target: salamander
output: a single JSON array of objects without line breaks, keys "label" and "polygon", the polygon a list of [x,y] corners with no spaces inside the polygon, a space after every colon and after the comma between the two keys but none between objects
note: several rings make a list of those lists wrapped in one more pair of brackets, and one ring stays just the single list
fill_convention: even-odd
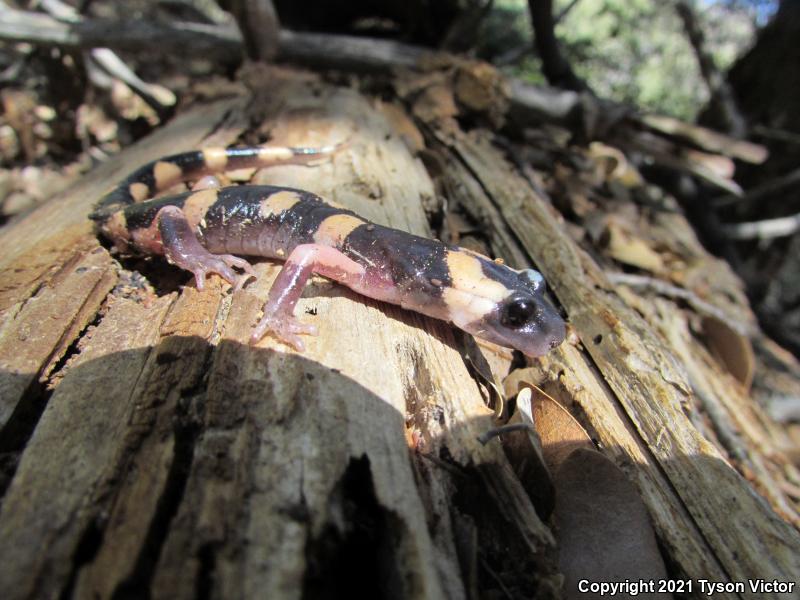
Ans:
[{"label": "salamander", "polygon": [[268,185],[213,186],[164,197],[152,198],[155,194],[181,182],[228,170],[283,164],[308,164],[335,153],[339,147],[303,148],[263,146],[259,147],[212,148],[165,157],[140,167],[101,199],[91,215],[102,233],[119,248],[165,256],[168,261],[194,274],[197,288],[202,291],[207,274],[217,274],[238,289],[255,273],[243,255],[282,260],[284,264],[268,294],[261,319],[251,335],[252,344],[269,332],[301,352],[305,348],[301,335],[316,335],[316,327],[298,320],[292,313],[312,272],[334,280],[363,295],[450,322],[473,335],[533,356],[542,355],[563,342],[566,324],[546,298],[543,275],[532,269],[516,270],[473,251],[370,222],[345,208],[305,190]]}]

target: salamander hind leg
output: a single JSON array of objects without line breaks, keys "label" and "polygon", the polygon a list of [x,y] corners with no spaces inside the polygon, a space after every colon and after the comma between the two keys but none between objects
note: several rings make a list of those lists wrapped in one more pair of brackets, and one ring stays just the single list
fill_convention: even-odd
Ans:
[{"label": "salamander hind leg", "polygon": [[[156,217],[166,258],[172,263],[194,274],[198,290],[203,290],[206,276],[210,273],[216,273],[231,284],[238,291],[248,279],[256,275],[248,262],[238,257],[225,254],[218,255],[212,254],[199,243],[196,235],[181,209],[175,206],[166,206],[159,211]],[[244,274],[238,275],[233,268],[243,270]]]},{"label": "salamander hind leg", "polygon": [[296,247],[289,256],[270,290],[267,302],[264,307],[263,316],[251,336],[251,343],[256,343],[269,331],[273,332],[280,340],[292,346],[301,353],[304,349],[304,343],[298,334],[317,335],[316,327],[301,322],[293,316],[295,306],[311,274],[316,273],[352,287],[361,281],[365,273],[364,268],[334,248],[315,244],[304,244]]}]

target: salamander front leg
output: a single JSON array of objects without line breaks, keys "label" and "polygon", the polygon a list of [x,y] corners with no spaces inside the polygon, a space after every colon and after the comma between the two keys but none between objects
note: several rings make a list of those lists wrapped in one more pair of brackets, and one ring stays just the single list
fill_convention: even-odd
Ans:
[{"label": "salamander front leg", "polygon": [[[166,206],[159,211],[156,217],[166,258],[172,263],[194,274],[198,290],[203,291],[206,275],[210,273],[216,273],[231,284],[238,291],[249,278],[256,276],[249,262],[228,254],[216,255],[212,254],[200,244],[193,230],[181,209],[175,206]],[[237,275],[232,268],[241,269],[245,274]]]},{"label": "salamander front leg", "polygon": [[281,340],[301,352],[305,349],[299,334],[317,335],[317,329],[312,325],[302,323],[293,316],[295,306],[311,274],[316,273],[342,283],[350,287],[360,282],[365,273],[364,268],[334,248],[313,244],[304,244],[296,247],[289,256],[270,290],[267,302],[264,307],[263,316],[251,336],[251,343],[256,343],[270,330]]}]

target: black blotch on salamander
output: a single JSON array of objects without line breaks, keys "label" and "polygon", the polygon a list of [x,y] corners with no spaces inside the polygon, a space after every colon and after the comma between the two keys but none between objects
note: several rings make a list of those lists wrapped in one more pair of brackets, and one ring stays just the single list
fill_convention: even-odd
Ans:
[{"label": "black blotch on salamander", "polygon": [[[427,300],[441,298],[442,290],[450,286],[452,279],[446,262],[447,246],[439,241],[417,236],[401,231],[369,223],[356,228],[346,237],[342,250],[348,256],[361,264],[367,259],[381,268],[389,269],[394,284],[408,294]],[[431,282],[436,281],[437,285]]]},{"label": "black blotch on salamander", "polygon": [[[313,236],[318,230],[322,221],[335,214],[356,214],[351,211],[333,207],[324,202],[320,197],[310,192],[291,188],[272,186],[240,186],[220,189],[217,199],[206,214],[206,232],[221,226],[228,228],[238,225],[263,224],[269,227],[279,228],[286,233],[291,232],[294,245],[313,242]],[[289,211],[271,215],[265,220],[261,215],[261,202],[275,193],[294,192],[299,198]]]},{"label": "black blotch on salamander", "polygon": [[182,172],[188,176],[192,175],[194,171],[206,169],[205,160],[202,151],[193,151],[169,156],[161,159],[155,162],[166,162],[174,164],[181,168]]},{"label": "black blotch on salamander", "polygon": [[508,289],[516,289],[520,287],[521,283],[519,274],[505,265],[498,264],[491,260],[478,258],[482,272],[487,278],[500,283]]},{"label": "black blotch on salamander", "polygon": [[143,203],[131,205],[125,208],[124,213],[128,230],[133,231],[139,229],[146,229],[151,226],[159,210],[165,206],[176,206],[182,209],[186,199],[195,192],[185,192],[177,195],[156,199]]},{"label": "black blotch on salamander", "polygon": [[137,204],[130,192],[130,185],[138,183],[147,186],[149,196],[154,195],[157,191],[154,171],[156,163],[170,163],[180,167],[184,180],[206,170],[205,160],[202,151],[193,151],[165,157],[142,166],[126,178],[112,191],[102,198],[89,217],[98,222],[105,221],[120,209]]}]

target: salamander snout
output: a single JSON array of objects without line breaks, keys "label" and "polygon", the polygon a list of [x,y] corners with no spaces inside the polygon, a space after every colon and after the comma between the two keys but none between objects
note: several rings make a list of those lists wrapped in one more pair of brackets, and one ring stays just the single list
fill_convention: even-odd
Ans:
[{"label": "salamander snout", "polygon": [[516,349],[531,357],[542,356],[561,344],[566,336],[566,326],[558,312],[541,293],[520,292],[512,295],[497,304],[494,309],[479,318],[467,323],[457,323],[460,327],[476,336],[503,346]]},{"label": "salamander snout", "polygon": [[449,313],[448,318],[465,331],[499,345],[516,349],[529,356],[540,356],[547,353],[562,342],[567,334],[565,324],[558,312],[546,298],[546,285],[543,275],[534,269],[514,270],[503,264],[461,249],[453,249],[448,262],[452,284],[444,296]]},{"label": "salamander snout", "polygon": [[503,344],[517,349],[530,356],[544,355],[563,341],[566,335],[565,323],[556,310],[541,293],[519,292],[504,300],[498,308],[496,321],[492,323],[493,319],[487,319],[487,324],[492,324],[496,335],[504,340]]}]

